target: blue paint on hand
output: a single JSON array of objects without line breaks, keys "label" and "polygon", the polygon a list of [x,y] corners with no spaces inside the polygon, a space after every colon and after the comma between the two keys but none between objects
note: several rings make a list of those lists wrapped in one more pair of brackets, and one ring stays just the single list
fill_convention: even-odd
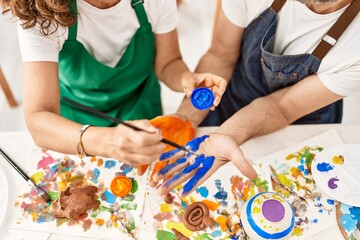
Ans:
[{"label": "blue paint on hand", "polygon": [[187,182],[183,188],[183,194],[185,194],[189,193],[206,174],[211,168],[215,159],[216,158],[212,156],[208,157],[205,157],[205,155],[202,155],[196,158],[202,165],[198,170],[194,176]]},{"label": "blue paint on hand", "polygon": [[173,150],[166,152],[161,155],[159,160],[162,161],[167,160],[173,156],[177,153],[181,151],[181,149],[176,149],[174,150]]},{"label": "blue paint on hand", "polygon": [[158,172],[159,175],[164,175],[168,173],[170,171],[175,167],[181,164],[186,162],[186,158],[181,158],[179,159],[175,162],[166,166],[160,170]]}]

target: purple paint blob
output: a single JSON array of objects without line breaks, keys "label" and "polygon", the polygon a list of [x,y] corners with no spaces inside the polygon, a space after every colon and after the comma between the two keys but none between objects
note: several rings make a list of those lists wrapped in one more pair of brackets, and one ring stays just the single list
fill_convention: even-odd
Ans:
[{"label": "purple paint blob", "polygon": [[282,220],[284,218],[285,214],[285,210],[284,206],[277,200],[272,199],[265,201],[262,206],[262,212],[265,218],[270,221],[273,222],[278,222]]},{"label": "purple paint blob", "polygon": [[335,182],[340,180],[336,178],[336,177],[334,178],[330,178],[328,182],[328,187],[331,189],[336,189],[338,186]]},{"label": "purple paint blob", "polygon": [[334,169],[333,168],[330,164],[329,164],[325,162],[321,163],[318,163],[317,166],[317,170],[321,172],[327,172]]}]

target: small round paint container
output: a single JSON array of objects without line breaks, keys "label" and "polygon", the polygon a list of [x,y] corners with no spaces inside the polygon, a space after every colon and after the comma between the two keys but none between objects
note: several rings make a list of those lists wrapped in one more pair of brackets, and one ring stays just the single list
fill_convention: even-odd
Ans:
[{"label": "small round paint container", "polygon": [[191,97],[191,102],[195,108],[199,109],[200,110],[204,110],[210,108],[213,104],[215,98],[213,93],[210,89],[206,88],[197,88],[193,90]]},{"label": "small round paint container", "polygon": [[120,197],[124,197],[128,195],[131,192],[132,188],[132,180],[125,176],[116,176],[112,181],[110,185],[110,189],[113,194]]},{"label": "small round paint container", "polygon": [[241,210],[241,220],[246,234],[252,239],[262,240],[269,239],[279,239],[284,240],[290,238],[295,224],[295,216],[292,208],[285,198],[278,194],[273,192],[264,192],[256,195],[249,199],[243,206]]}]

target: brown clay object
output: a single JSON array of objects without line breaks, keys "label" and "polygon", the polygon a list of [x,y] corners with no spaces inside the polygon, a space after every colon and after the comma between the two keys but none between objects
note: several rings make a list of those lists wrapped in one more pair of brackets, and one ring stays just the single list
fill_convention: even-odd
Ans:
[{"label": "brown clay object", "polygon": [[206,215],[203,219],[203,223],[208,227],[212,227],[215,223],[215,221],[213,218],[209,217],[206,217]]},{"label": "brown clay object", "polygon": [[188,206],[185,210],[183,217],[183,221],[186,227],[190,230],[194,231],[198,231],[206,228],[208,226],[204,223],[207,222],[209,223],[208,217],[209,219],[209,210],[207,206],[203,203],[201,202],[197,202]]},{"label": "brown clay object", "polygon": [[173,196],[169,193],[167,193],[164,197],[164,202],[168,204],[171,204],[173,201]]},{"label": "brown clay object", "polygon": [[189,238],[185,236],[180,232],[173,228],[171,229],[175,235],[177,240],[190,240]]},{"label": "brown clay object", "polygon": [[87,211],[91,209],[96,209],[99,207],[99,203],[97,199],[96,193],[98,189],[94,186],[84,185],[80,182],[76,182],[70,186],[64,191],[60,193],[59,199],[54,202],[53,201],[54,216],[58,218],[66,218],[76,220],[83,219],[87,217]]}]

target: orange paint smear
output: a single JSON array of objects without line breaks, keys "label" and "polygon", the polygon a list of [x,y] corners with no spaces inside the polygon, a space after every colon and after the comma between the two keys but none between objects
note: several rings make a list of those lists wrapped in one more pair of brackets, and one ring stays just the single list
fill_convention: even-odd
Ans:
[{"label": "orange paint smear", "polygon": [[[159,129],[161,129],[163,137],[176,143],[180,145],[184,145],[188,142],[193,139],[195,135],[195,131],[190,122],[188,121],[184,121],[178,117],[170,116],[165,116],[161,117],[158,117],[151,120],[150,121],[153,126]],[[165,165],[170,164],[176,161],[176,159],[169,161],[164,161],[162,162],[158,161],[155,165],[150,177],[151,182],[154,174],[165,166]],[[144,173],[147,168],[147,164],[139,167],[138,171]],[[168,144],[164,151],[167,152],[176,149]]]},{"label": "orange paint smear", "polygon": [[204,199],[204,200],[201,201],[210,209],[208,210],[215,211],[216,211],[220,205],[219,203]]}]

